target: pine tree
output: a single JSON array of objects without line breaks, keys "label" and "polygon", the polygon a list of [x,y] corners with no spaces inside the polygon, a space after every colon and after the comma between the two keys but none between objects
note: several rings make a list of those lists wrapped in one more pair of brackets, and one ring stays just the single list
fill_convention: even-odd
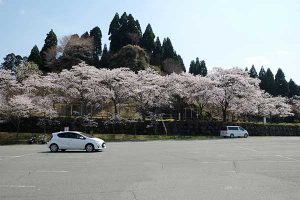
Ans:
[{"label": "pine tree", "polygon": [[[46,58],[49,50],[56,51],[52,54],[56,56],[56,52],[57,41],[57,37],[53,30],[51,28],[51,30],[47,35],[45,41],[45,43],[40,53],[42,58],[42,65],[40,66],[40,70],[48,72],[52,71],[51,70],[48,65],[49,65],[48,61],[46,60],[49,60],[49,58]],[[55,59],[55,57],[53,58],[50,59],[54,59]]]},{"label": "pine tree", "polygon": [[85,33],[81,35],[81,38],[85,38],[85,39],[90,37],[89,33],[86,31]]},{"label": "pine tree", "polygon": [[157,37],[155,42],[153,51],[151,59],[151,65],[160,66],[162,63],[162,48],[161,43],[159,37]]},{"label": "pine tree", "polygon": [[289,94],[289,89],[288,84],[285,78],[285,76],[282,70],[280,69],[282,68],[279,68],[275,76],[275,86],[276,90],[275,95],[286,96],[290,95]]},{"label": "pine tree", "polygon": [[167,58],[175,58],[176,56],[176,52],[175,54],[174,49],[171,41],[168,37],[164,39],[162,47],[162,58],[163,60]]},{"label": "pine tree", "polygon": [[182,71],[185,72],[186,72],[185,66],[182,58],[180,55],[177,55],[177,60],[180,66]]},{"label": "pine tree", "polygon": [[43,65],[42,64],[42,58],[40,54],[40,52],[36,44],[32,49],[30,54],[28,58],[28,61],[32,61],[33,62],[39,66]]},{"label": "pine tree", "polygon": [[103,68],[108,68],[109,66],[109,53],[107,47],[107,46],[105,43],[103,50],[102,56],[100,62],[100,67]]},{"label": "pine tree", "polygon": [[195,63],[195,71],[194,75],[200,75],[201,71],[201,66],[199,58],[197,56]]},{"label": "pine tree", "polygon": [[194,76],[195,74],[196,68],[196,64],[194,60],[192,60],[190,64],[189,73],[193,74]]},{"label": "pine tree", "polygon": [[200,62],[200,75],[205,76],[207,75],[207,68],[204,60],[203,60],[201,61]]},{"label": "pine tree", "polygon": [[262,66],[259,73],[259,79],[262,80],[266,73],[263,66]]},{"label": "pine tree", "polygon": [[259,77],[258,76],[257,72],[253,64],[249,72],[250,77],[255,78]]},{"label": "pine tree", "polygon": [[155,47],[155,43],[154,42],[155,36],[152,29],[150,24],[148,24],[141,40],[141,47],[143,47],[147,52],[152,53],[152,51],[153,51]]},{"label": "pine tree", "polygon": [[17,66],[23,61],[23,59],[20,55],[16,55],[13,53],[11,53],[5,56],[4,61],[1,65],[1,69],[10,70],[14,72],[15,74]]},{"label": "pine tree", "polygon": [[263,77],[262,76],[260,87],[267,92],[272,95],[275,95],[275,85],[274,76],[271,70],[268,67],[267,71]]},{"label": "pine tree", "polygon": [[92,37],[94,42],[93,58],[93,62],[95,66],[98,66],[99,64],[99,59],[101,55],[102,51],[102,43],[101,41],[102,37],[102,33],[99,27],[97,26],[93,28],[90,32],[90,37]]},{"label": "pine tree", "polygon": [[288,84],[289,88],[289,97],[298,96],[300,95],[300,92],[299,87],[291,78]]},{"label": "pine tree", "polygon": [[247,66],[245,69],[246,73],[247,72],[249,71]]},{"label": "pine tree", "polygon": [[120,49],[120,45],[119,30],[121,25],[120,24],[120,20],[119,15],[120,14],[116,13],[112,21],[111,21],[108,34],[111,36],[109,37],[110,43],[110,51],[115,52],[119,49]]}]

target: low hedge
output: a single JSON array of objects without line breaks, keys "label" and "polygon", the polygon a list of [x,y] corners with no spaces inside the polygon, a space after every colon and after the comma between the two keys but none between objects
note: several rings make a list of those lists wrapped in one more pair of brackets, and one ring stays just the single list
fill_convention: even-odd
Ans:
[{"label": "low hedge", "polygon": [[[74,130],[86,132],[91,132],[101,134],[118,134],[141,135],[166,135],[165,130],[162,122],[159,121],[154,124],[149,121],[125,121],[116,123],[99,120],[94,120],[98,123],[98,127],[89,127],[83,126],[75,120],[71,118],[65,119],[67,118],[56,119],[56,121],[60,123],[46,124],[45,129],[37,124],[39,120],[36,118],[29,118],[27,119],[23,119],[20,125],[19,132],[34,133],[41,133],[46,132],[48,133],[60,131],[64,129],[64,127],[68,126],[70,130]],[[300,128],[299,124],[292,125],[282,124],[275,125],[277,124],[268,125],[253,123],[227,123],[212,121],[165,121],[164,123],[167,129],[167,135],[182,136],[199,136],[203,135],[208,136],[218,136],[222,126],[231,125],[239,125],[245,128],[251,136],[300,136]],[[0,124],[0,132],[16,132],[16,127],[10,122],[5,122]]]}]

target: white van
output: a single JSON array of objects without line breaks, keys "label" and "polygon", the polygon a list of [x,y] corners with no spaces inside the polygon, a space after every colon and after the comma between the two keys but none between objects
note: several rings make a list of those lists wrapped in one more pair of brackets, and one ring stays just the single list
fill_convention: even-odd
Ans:
[{"label": "white van", "polygon": [[248,131],[243,128],[239,126],[224,126],[226,127],[222,127],[220,132],[220,136],[223,137],[231,137],[229,138],[238,137],[242,137],[247,138],[249,136]]}]

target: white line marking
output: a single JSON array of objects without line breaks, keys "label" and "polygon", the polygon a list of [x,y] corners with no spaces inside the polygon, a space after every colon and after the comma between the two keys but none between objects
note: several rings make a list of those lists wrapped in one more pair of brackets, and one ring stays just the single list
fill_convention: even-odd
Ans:
[{"label": "white line marking", "polygon": [[296,159],[285,156],[279,155],[275,155],[275,156],[283,158],[290,160],[298,161]]},{"label": "white line marking", "polygon": [[239,147],[239,148],[251,151],[255,152],[259,152],[257,150],[249,148],[241,147]]},{"label": "white line marking", "polygon": [[32,186],[28,185],[30,186],[22,185],[0,185],[0,187],[11,188],[34,188],[37,186]]},{"label": "white line marking", "polygon": [[63,171],[35,171],[38,173],[67,173],[70,171],[65,171],[61,170]]},{"label": "white line marking", "polygon": [[32,153],[28,154],[17,155],[11,156],[0,156],[0,157],[13,158],[18,158],[26,156],[35,154],[36,153]]}]

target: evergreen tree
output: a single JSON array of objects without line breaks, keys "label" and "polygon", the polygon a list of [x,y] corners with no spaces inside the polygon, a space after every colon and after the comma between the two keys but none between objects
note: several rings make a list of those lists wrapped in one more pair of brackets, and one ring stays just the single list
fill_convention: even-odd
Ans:
[{"label": "evergreen tree", "polygon": [[109,37],[110,43],[110,51],[115,52],[119,49],[120,49],[120,45],[119,30],[121,25],[120,24],[120,20],[119,15],[120,14],[116,13],[112,21],[111,21],[108,34],[111,36]]},{"label": "evergreen tree", "polygon": [[291,78],[288,84],[289,88],[289,97],[298,96],[300,95],[300,92],[299,87]]},{"label": "evergreen tree", "polygon": [[192,60],[190,64],[189,73],[190,73],[194,75],[195,75],[196,71],[196,64],[194,60]]},{"label": "evergreen tree", "polygon": [[153,51],[151,59],[151,65],[153,65],[160,66],[162,63],[162,48],[161,43],[159,37],[157,37],[155,42]]},{"label": "evergreen tree", "polygon": [[[51,71],[48,65],[50,65],[49,64],[47,60],[49,60],[49,58],[47,58],[47,54],[50,49],[54,51],[56,51],[57,41],[57,37],[53,30],[51,28],[51,30],[47,35],[45,41],[45,43],[40,53],[42,58],[42,65],[40,66],[40,70],[48,72]],[[53,55],[56,55],[54,52]],[[54,59],[56,58],[51,58]]]},{"label": "evergreen tree", "polygon": [[177,55],[177,60],[180,66],[180,67],[183,72],[186,72],[185,66],[182,58],[180,55]]},{"label": "evergreen tree", "polygon": [[20,55],[16,55],[13,53],[11,53],[5,56],[7,57],[4,58],[4,62],[1,64],[1,68],[6,70],[10,70],[14,72],[15,74],[17,66],[24,60]]},{"label": "evergreen tree", "polygon": [[246,73],[247,72],[249,71],[247,66],[245,69]]},{"label": "evergreen tree", "polygon": [[137,71],[146,69],[149,65],[149,57],[148,57],[146,52],[141,47],[134,45],[128,45],[124,47],[123,47],[116,53],[110,58],[110,67],[112,68],[116,68],[123,67],[131,69],[133,71],[137,72]]},{"label": "evergreen tree", "polygon": [[205,76],[207,75],[207,68],[204,60],[203,60],[201,61],[200,62],[200,75]]},{"label": "evergreen tree", "polygon": [[263,66],[262,66],[259,73],[259,79],[262,80],[266,73]]},{"label": "evergreen tree", "polygon": [[103,50],[102,56],[100,62],[101,69],[102,68],[108,68],[109,66],[109,53],[107,47],[107,46],[105,43]]},{"label": "evergreen tree", "polygon": [[201,71],[201,66],[199,58],[197,56],[195,63],[195,71],[194,75],[200,75]]},{"label": "evergreen tree", "polygon": [[32,49],[30,54],[28,58],[28,62],[29,61],[33,62],[39,66],[43,65],[42,64],[42,58],[40,54],[40,52],[37,46],[35,45]]},{"label": "evergreen tree", "polygon": [[263,77],[262,76],[260,87],[267,92],[272,95],[275,95],[275,85],[274,76],[271,70],[268,67],[267,71]]},{"label": "evergreen tree", "polygon": [[102,43],[101,41],[102,37],[102,33],[99,27],[97,26],[93,28],[90,32],[90,37],[92,37],[94,42],[92,43],[94,43],[93,58],[93,62],[95,66],[98,66],[99,64],[99,59],[101,55],[102,51]]},{"label": "evergreen tree", "polygon": [[258,76],[257,72],[253,64],[249,72],[250,77],[255,78],[259,77]]},{"label": "evergreen tree", "polygon": [[290,95],[289,94],[289,89],[288,84],[285,78],[285,76],[282,70],[279,68],[275,76],[275,86],[276,90],[275,95],[286,96]]},{"label": "evergreen tree", "polygon": [[138,33],[140,37],[142,36],[142,32],[140,24],[138,20],[135,21],[135,22],[137,30],[138,30]]},{"label": "evergreen tree", "polygon": [[162,47],[162,58],[163,60],[167,58],[175,58],[176,56],[176,52],[175,54],[174,49],[171,41],[168,37],[164,39]]},{"label": "evergreen tree", "polygon": [[201,60],[201,62],[197,56],[196,61],[193,60],[191,61],[189,73],[194,74],[192,75],[197,75],[206,76],[207,74],[207,70],[206,65],[204,60]]},{"label": "evergreen tree", "polygon": [[154,42],[155,36],[152,29],[150,24],[148,24],[141,40],[141,47],[143,47],[147,52],[152,53],[152,51],[153,51],[155,47],[155,43]]},{"label": "evergreen tree", "polygon": [[80,36],[82,37],[80,38],[85,38],[85,39],[90,37],[89,33],[87,32],[86,32]]}]

